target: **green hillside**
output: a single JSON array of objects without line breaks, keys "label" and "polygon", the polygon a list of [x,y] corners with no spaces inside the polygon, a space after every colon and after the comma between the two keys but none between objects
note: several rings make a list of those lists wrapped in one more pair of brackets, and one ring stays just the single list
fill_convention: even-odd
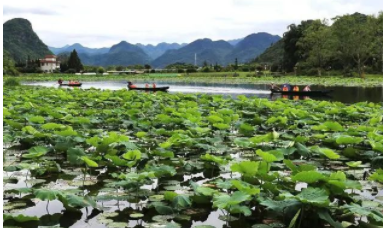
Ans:
[{"label": "green hillside", "polygon": [[35,59],[44,57],[47,54],[53,54],[44,43],[40,39],[37,34],[33,31],[31,23],[28,20],[20,18],[16,18],[8,21],[3,24],[3,47],[16,62],[20,61],[25,62],[28,58]]}]

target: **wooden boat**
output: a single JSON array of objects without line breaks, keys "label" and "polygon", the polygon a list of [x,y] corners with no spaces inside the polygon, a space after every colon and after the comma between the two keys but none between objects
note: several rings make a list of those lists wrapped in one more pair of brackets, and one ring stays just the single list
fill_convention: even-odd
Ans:
[{"label": "wooden boat", "polygon": [[163,87],[149,88],[137,87],[133,88],[129,87],[129,85],[127,86],[129,90],[135,90],[150,91],[165,91],[165,92],[170,88],[168,87]]},{"label": "wooden boat", "polygon": [[81,83],[75,84],[61,83],[63,84],[59,84],[59,86],[68,86],[75,87],[79,87],[83,84]]},{"label": "wooden boat", "polygon": [[313,91],[284,91],[272,89],[270,89],[272,95],[273,94],[291,95],[294,96],[325,96],[329,94],[333,90],[327,90],[319,91],[321,90]]}]

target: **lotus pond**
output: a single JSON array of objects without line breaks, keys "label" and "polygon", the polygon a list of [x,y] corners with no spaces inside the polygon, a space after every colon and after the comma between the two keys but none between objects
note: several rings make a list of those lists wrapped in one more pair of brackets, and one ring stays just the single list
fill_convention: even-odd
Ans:
[{"label": "lotus pond", "polygon": [[222,227],[260,228],[283,227],[295,228],[332,227],[379,227],[383,225],[383,104],[366,102],[347,105],[337,102],[306,100],[301,101],[281,100],[271,101],[254,97],[239,96],[235,99],[218,95],[173,94],[161,93],[152,94],[123,90],[101,90],[61,89],[25,86],[10,88],[4,87],[3,127],[4,159],[3,173],[4,227],[197,227],[201,228]]}]

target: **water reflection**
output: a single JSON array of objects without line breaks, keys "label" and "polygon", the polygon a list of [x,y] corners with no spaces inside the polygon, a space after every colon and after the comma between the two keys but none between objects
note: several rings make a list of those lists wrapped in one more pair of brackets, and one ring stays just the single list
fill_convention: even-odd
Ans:
[{"label": "water reflection", "polygon": [[[252,96],[256,96],[262,98],[268,98],[272,100],[283,98],[295,100],[308,99],[308,97],[303,97],[291,96],[285,97],[279,94],[274,94],[270,98],[270,86],[266,84],[259,85],[249,84],[236,84],[188,82],[168,82],[157,80],[154,82],[159,86],[170,86],[169,93],[197,93],[216,94],[227,95],[235,97],[239,95]],[[383,86],[370,88],[360,87],[346,87],[336,86],[332,87],[318,86],[312,85],[311,90],[326,90],[330,89],[334,91],[328,95],[330,96],[322,97],[309,97],[316,100],[322,100],[337,101],[345,103],[370,102],[383,102]],[[119,81],[89,81],[83,82],[82,89],[88,89],[92,88],[113,90],[126,89],[126,80],[121,80]],[[25,85],[36,85],[59,88],[57,82],[51,81],[46,82],[26,82]],[[145,83],[153,83],[153,81],[141,81],[135,84],[139,87],[145,87]]]}]

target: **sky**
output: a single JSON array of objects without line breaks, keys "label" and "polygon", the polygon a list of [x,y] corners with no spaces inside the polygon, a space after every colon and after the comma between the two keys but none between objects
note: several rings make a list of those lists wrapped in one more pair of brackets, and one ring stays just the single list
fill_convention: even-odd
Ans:
[{"label": "sky", "polygon": [[130,43],[155,44],[162,42],[173,43],[189,43],[200,38],[209,38],[215,40],[227,40],[241,38],[253,33],[264,32],[282,36],[288,25],[309,19],[330,19],[338,15],[350,14],[357,12],[376,15],[379,11],[383,11],[383,0],[111,0],[105,1],[63,0],[3,0],[3,23],[12,18],[25,18],[31,22],[34,30],[45,44],[54,47],[61,47],[68,44],[79,43],[85,46],[94,48],[109,47],[124,40]]}]

